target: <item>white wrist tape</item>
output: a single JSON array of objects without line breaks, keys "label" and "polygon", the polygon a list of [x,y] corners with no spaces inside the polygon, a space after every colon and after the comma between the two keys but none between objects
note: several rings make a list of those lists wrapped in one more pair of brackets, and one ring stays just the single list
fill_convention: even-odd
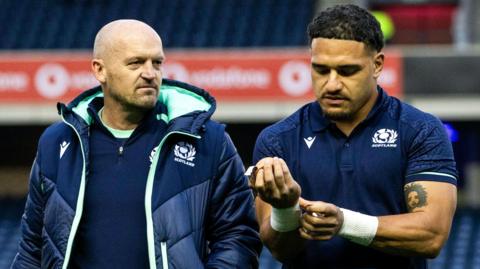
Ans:
[{"label": "white wrist tape", "polygon": [[295,206],[287,208],[280,209],[272,207],[270,221],[271,226],[275,231],[282,232],[287,232],[292,231],[300,227],[300,220],[301,212],[300,207],[298,201]]},{"label": "white wrist tape", "polygon": [[378,219],[377,217],[364,214],[346,209],[342,208],[339,209],[343,212],[344,218],[343,224],[339,231],[339,235],[349,240],[358,244],[366,246],[370,245],[376,234],[378,226]]}]

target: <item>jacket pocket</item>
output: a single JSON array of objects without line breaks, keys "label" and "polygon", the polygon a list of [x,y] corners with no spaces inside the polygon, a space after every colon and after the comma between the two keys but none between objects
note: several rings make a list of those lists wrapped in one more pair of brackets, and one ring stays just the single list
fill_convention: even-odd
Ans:
[{"label": "jacket pocket", "polygon": [[162,241],[161,244],[161,249],[162,261],[162,265],[163,269],[168,269],[168,264],[167,247],[167,243],[164,241]]}]

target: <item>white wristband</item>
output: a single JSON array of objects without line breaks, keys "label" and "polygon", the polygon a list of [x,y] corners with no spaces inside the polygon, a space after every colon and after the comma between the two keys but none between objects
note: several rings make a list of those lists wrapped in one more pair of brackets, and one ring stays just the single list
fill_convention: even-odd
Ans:
[{"label": "white wristband", "polygon": [[342,208],[339,209],[343,212],[344,218],[343,224],[339,231],[339,235],[351,241],[361,245],[368,246],[373,240],[376,234],[378,226],[378,219],[377,217],[364,214],[346,209]]},{"label": "white wristband", "polygon": [[281,209],[272,207],[270,221],[271,226],[275,231],[282,232],[287,232],[292,231],[300,227],[300,220],[301,212],[300,207],[298,201],[295,206],[287,208],[283,208]]}]

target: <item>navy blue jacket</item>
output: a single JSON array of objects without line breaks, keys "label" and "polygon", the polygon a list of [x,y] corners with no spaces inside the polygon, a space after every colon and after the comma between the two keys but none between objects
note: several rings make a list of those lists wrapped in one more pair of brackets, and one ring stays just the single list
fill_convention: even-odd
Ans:
[{"label": "navy blue jacket", "polygon": [[[146,181],[145,204],[148,253],[150,268],[257,268],[261,243],[258,236],[258,226],[255,220],[252,194],[247,185],[242,162],[223,126],[209,119],[215,109],[215,100],[203,90],[177,81],[164,80],[160,90],[159,101],[167,107],[168,113],[156,117],[168,123],[167,133],[158,144],[158,149],[151,157],[152,164]],[[59,103],[58,108],[63,121],[54,124],[45,130],[40,139],[30,178],[30,189],[22,221],[22,238],[12,268],[67,268],[76,234],[82,215],[85,191],[89,173],[89,130],[92,119],[87,111],[88,103],[96,97],[104,95],[98,87],[83,93],[67,106]]]}]

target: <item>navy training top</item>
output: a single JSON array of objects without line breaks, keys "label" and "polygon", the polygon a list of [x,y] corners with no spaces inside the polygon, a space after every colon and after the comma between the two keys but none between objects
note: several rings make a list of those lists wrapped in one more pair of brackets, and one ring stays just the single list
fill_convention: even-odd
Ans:
[{"label": "navy training top", "polygon": [[[263,130],[257,139],[253,155],[254,163],[265,157],[279,156],[285,160],[293,176],[302,188],[302,197],[309,200],[320,200],[334,204],[340,207],[375,216],[406,213],[407,209],[404,194],[404,185],[417,180],[447,182],[456,185],[457,173],[451,145],[442,123],[435,117],[387,95],[382,89],[378,87],[379,96],[374,106],[365,120],[354,129],[348,138],[334,124],[324,117],[320,105],[316,102],[309,103],[287,118],[272,125]],[[284,264],[284,268],[361,268],[413,268],[418,269],[427,267],[426,259],[394,256],[350,242],[343,238],[337,236],[328,241],[309,241],[304,250],[290,264]]]},{"label": "navy training top", "polygon": [[98,112],[103,106],[103,98],[95,98],[89,106],[89,113],[94,119],[90,132],[90,156],[91,168],[88,174],[85,196],[83,214],[75,240],[69,268],[126,268],[149,268],[147,245],[147,239],[145,205],[145,192],[147,177],[153,152],[166,131],[166,123],[156,119],[157,110],[162,109],[162,105],[158,104],[156,109],[149,113],[128,139],[116,138],[101,122],[98,116]]}]

